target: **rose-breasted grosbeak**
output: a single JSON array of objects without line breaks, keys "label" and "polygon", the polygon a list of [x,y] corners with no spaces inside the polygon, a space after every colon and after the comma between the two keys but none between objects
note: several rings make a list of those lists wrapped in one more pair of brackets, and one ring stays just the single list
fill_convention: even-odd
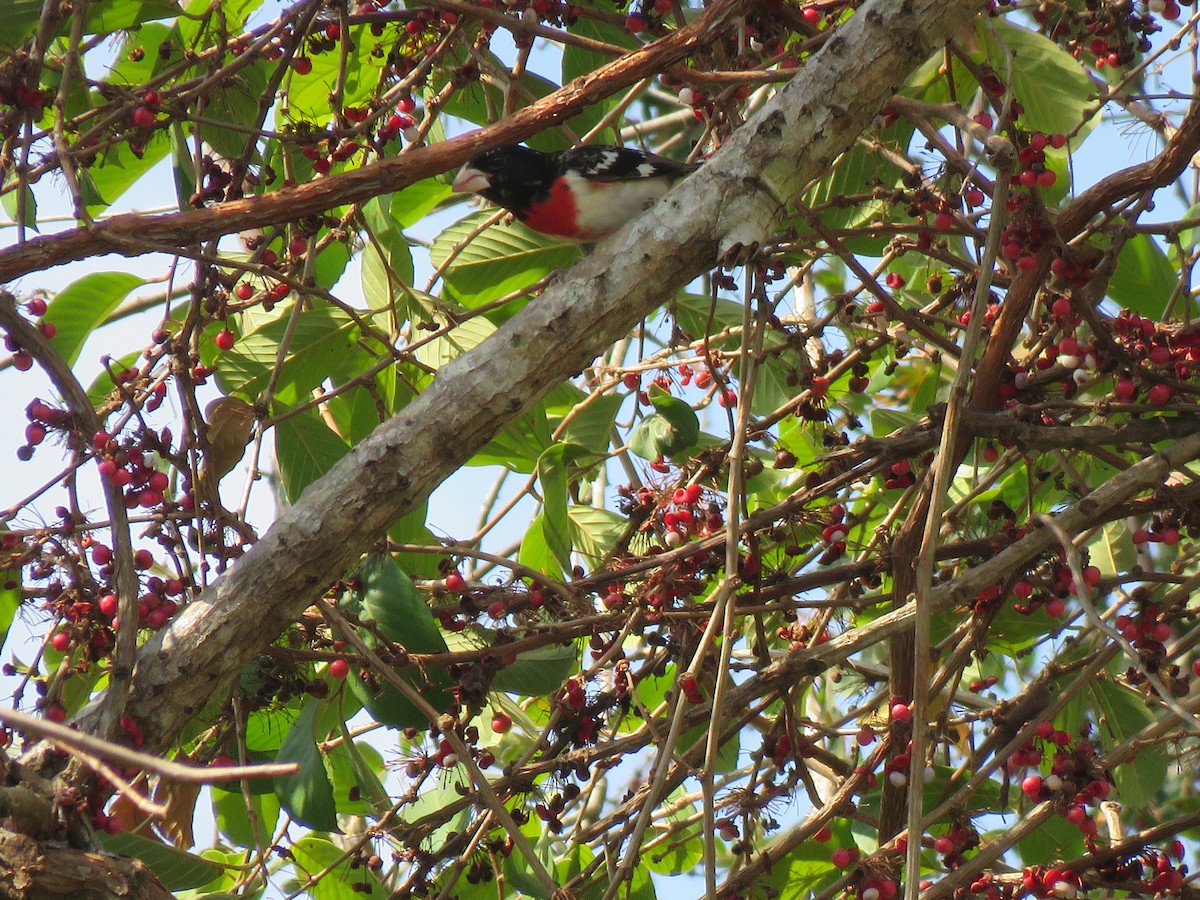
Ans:
[{"label": "rose-breasted grosbeak", "polygon": [[634,149],[610,146],[586,146],[549,154],[514,144],[483,151],[471,157],[454,178],[453,191],[463,193],[477,193],[505,209],[530,228],[541,233],[577,242],[596,241],[615,232],[698,167]]}]

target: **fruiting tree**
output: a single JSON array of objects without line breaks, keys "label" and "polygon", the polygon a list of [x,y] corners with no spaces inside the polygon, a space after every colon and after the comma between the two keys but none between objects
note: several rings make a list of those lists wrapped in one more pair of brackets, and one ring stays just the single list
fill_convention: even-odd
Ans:
[{"label": "fruiting tree", "polygon": [[[0,253],[3,397],[21,397],[0,503],[0,606],[6,631],[0,886],[3,896],[269,896],[915,898],[1186,894],[1198,830],[1200,438],[1200,338],[1191,280],[1200,245],[1200,114],[1191,97],[1200,15],[1172,0],[998,3],[963,0],[653,0],[412,0],[183,0],[13,0],[0,22],[0,200],[10,219]],[[521,140],[541,149],[618,142],[704,162],[699,171],[618,234],[582,251],[451,195],[449,175],[478,149]],[[447,497],[479,523],[447,534]]]}]

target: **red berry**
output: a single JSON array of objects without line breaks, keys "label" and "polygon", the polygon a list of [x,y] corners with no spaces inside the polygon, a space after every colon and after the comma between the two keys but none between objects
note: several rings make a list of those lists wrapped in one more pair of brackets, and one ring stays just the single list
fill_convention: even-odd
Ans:
[{"label": "red berry", "polygon": [[897,721],[902,722],[907,722],[911,720],[911,711],[908,705],[901,702],[892,704],[890,709],[891,717]]},{"label": "red berry", "polygon": [[456,571],[448,574],[445,579],[445,586],[448,591],[455,593],[460,592],[465,586],[465,581],[461,575]]},{"label": "red berry", "polygon": [[349,665],[348,661],[342,658],[338,658],[331,661],[328,668],[330,676],[336,679],[343,679],[349,674]]},{"label": "red berry", "polygon": [[229,351],[235,346],[236,338],[232,331],[228,329],[222,329],[215,337],[214,342],[219,349],[223,351]]},{"label": "red berry", "polygon": [[63,631],[59,631],[54,634],[51,639],[51,645],[56,651],[65,653],[69,648],[71,644],[71,639],[69,634]]},{"label": "red berry", "polygon": [[491,729],[498,734],[504,734],[510,730],[512,723],[511,717],[506,714],[501,712],[495,714],[491,722]]},{"label": "red berry", "polygon": [[156,117],[154,111],[146,105],[139,105],[134,110],[132,114],[132,121],[135,126],[139,128],[149,128],[154,124]]},{"label": "red berry", "polygon": [[292,61],[292,66],[298,75],[306,75],[312,72],[313,64],[311,58],[307,57],[294,57]]},{"label": "red berry", "polygon": [[1148,392],[1147,396],[1150,403],[1154,405],[1163,405],[1167,403],[1171,400],[1173,393],[1172,388],[1168,385],[1159,383],[1152,386]]}]

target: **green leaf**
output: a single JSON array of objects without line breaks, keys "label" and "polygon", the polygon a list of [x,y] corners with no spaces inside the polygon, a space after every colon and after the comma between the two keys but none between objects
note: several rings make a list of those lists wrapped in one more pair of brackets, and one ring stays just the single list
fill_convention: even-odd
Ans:
[{"label": "green leaf", "polygon": [[1069,132],[1085,122],[1084,134],[1094,126],[1098,117],[1085,115],[1094,106],[1095,88],[1080,63],[1058,45],[1041,34],[1013,24],[1006,19],[989,18],[981,21],[975,33],[986,60],[1002,82],[1009,79],[1009,53],[1012,53],[1012,76],[1008,86],[1013,96],[1019,98],[1025,109],[1020,118],[1020,125],[1031,131],[1041,131],[1049,134]]},{"label": "green leaf", "polygon": [[544,402],[541,402],[506,427],[488,442],[467,464],[474,466],[499,465],[514,471],[527,474],[533,472],[542,453],[550,446],[552,439]]},{"label": "green leaf", "polygon": [[485,210],[472,213],[439,234],[430,250],[431,261],[437,268],[446,263],[460,246],[466,243],[453,259],[443,276],[445,282],[469,309],[500,298],[572,263],[579,255],[579,248],[541,235],[518,223],[494,225],[472,239],[471,235],[495,211]]},{"label": "green leaf", "polygon": [[[630,50],[642,46],[628,31],[600,18],[580,17],[568,29],[571,33]],[[575,79],[589,74],[612,61],[613,57],[571,44],[563,46],[561,67],[562,83],[566,85]],[[570,119],[570,127],[579,134],[589,132],[614,108],[617,102],[615,98],[610,98],[590,105],[583,112]],[[597,3],[592,7],[610,13],[624,14],[624,8],[618,9],[610,3]],[[617,144],[621,142],[619,132],[614,132],[613,138]]]},{"label": "green leaf", "polygon": [[[19,189],[0,195],[0,205],[9,219],[15,223],[23,222],[26,228],[37,231],[37,200],[30,185],[26,184]],[[24,206],[23,211],[18,199],[24,197]]]},{"label": "green leaf", "polygon": [[[1110,736],[1113,743],[1123,742],[1154,720],[1141,695],[1105,679],[1094,679],[1087,685],[1097,707],[1102,713],[1100,728]],[[1168,765],[1166,753],[1160,745],[1139,748],[1131,761],[1114,766],[1113,775],[1118,797],[1122,803],[1135,807],[1144,807],[1156,799],[1161,793],[1165,784]]]},{"label": "green leaf", "polygon": [[537,464],[538,477],[542,487],[543,515],[543,524],[547,541],[561,567],[566,570],[571,567],[570,557],[572,544],[570,540],[568,514],[568,470],[571,462],[591,455],[590,451],[576,445],[561,443],[548,448],[539,458]]},{"label": "green leaf", "polygon": [[695,412],[688,403],[672,396],[656,385],[650,388],[649,399],[657,411],[641,421],[629,439],[629,449],[641,458],[652,461],[662,457],[672,457],[685,452],[696,445],[699,435],[699,420]]},{"label": "green leaf", "polygon": [[556,579],[562,577],[563,570],[551,549],[544,525],[544,514],[539,514],[533,520],[523,536],[517,559],[521,564],[533,570]]},{"label": "green leaf", "polygon": [[294,504],[306,487],[329,471],[350,449],[345,441],[328,427],[315,410],[311,409],[279,421],[275,427],[275,450],[285,497]]},{"label": "green leaf", "polygon": [[480,315],[458,324],[448,332],[417,349],[416,354],[419,361],[436,370],[462,355],[480,344],[496,330],[496,325]]},{"label": "green leaf", "polygon": [[132,152],[128,143],[118,143],[105,149],[97,164],[88,169],[92,182],[92,196],[100,198],[100,202],[87,205],[88,213],[95,215],[105,211],[107,206],[117,201],[138,181],[169,153],[171,148],[169,138],[161,130],[153,133],[139,157]]},{"label": "green leaf", "polygon": [[[22,567],[0,568],[0,646],[3,646],[17,611],[20,606],[23,594]],[[0,529],[0,536],[8,533],[6,529]]]},{"label": "green leaf", "polygon": [[[371,305],[376,308],[391,305],[391,295],[396,282],[405,287],[411,286],[414,277],[412,254],[407,240],[393,218],[385,197],[374,198],[365,205],[363,211],[369,230],[369,237],[363,256],[363,279],[364,293],[370,284],[373,293]],[[380,286],[386,289],[380,294]]]},{"label": "green leaf", "polygon": [[1023,864],[1027,866],[1052,864],[1059,861],[1077,859],[1086,852],[1079,829],[1059,816],[1051,816],[1017,844],[1017,851]]},{"label": "green leaf", "polygon": [[614,393],[597,396],[587,394],[567,381],[555,389],[544,401],[547,421],[556,430],[565,422],[561,436],[564,441],[588,448],[598,454],[606,452],[610,445],[612,428],[617,414],[625,398]]},{"label": "green leaf", "polygon": [[126,30],[152,20],[173,18],[179,15],[179,5],[173,0],[106,0],[102,3],[89,4],[87,8],[88,15],[84,28],[84,34],[106,34]]},{"label": "green leaf", "polygon": [[[397,544],[407,544],[427,546],[436,545],[438,539],[427,526],[428,502],[425,502],[395,522],[389,529],[389,537]],[[438,577],[439,558],[434,554],[415,552],[410,553],[398,552],[395,557],[397,563],[404,571],[412,573],[414,577],[432,579]]]},{"label": "green leaf", "polygon": [[[339,813],[343,815],[370,816],[385,813],[389,805],[383,786],[360,753],[352,754],[348,748],[350,741],[347,733],[343,732],[344,740],[330,749],[327,757],[334,795]],[[378,756],[378,752],[366,744],[357,750],[365,750]]]},{"label": "green leaf", "polygon": [[16,49],[27,39],[32,37],[39,22],[44,5],[42,0],[9,0],[4,16],[0,16],[0,47]]},{"label": "green leaf", "polygon": [[[893,187],[902,184],[905,172],[884,155],[860,144],[855,144],[837,160],[828,175],[814,186],[805,200],[806,206],[819,209],[822,225],[834,230],[858,228],[874,223],[884,224],[910,220],[903,205],[895,204],[877,190],[881,187]],[[911,142],[916,126],[901,118],[895,124],[878,132],[876,137],[880,144],[904,155]],[[852,251],[868,255],[882,255],[883,249],[891,239],[890,233],[876,237],[851,237],[844,242]],[[800,218],[786,223],[804,231],[809,231],[806,220]],[[852,203],[840,202],[843,197],[873,197]]]},{"label": "green leaf", "polygon": [[595,571],[609,555],[628,526],[628,520],[611,510],[573,503],[568,509],[571,544],[588,569]]},{"label": "green leaf", "polygon": [[518,655],[515,661],[499,670],[494,677],[491,686],[492,690],[515,694],[523,697],[544,696],[554,693],[577,668],[579,659],[579,648],[571,642],[565,645],[558,644],[538,648]]},{"label": "green leaf", "polygon": [[252,811],[257,819],[258,827],[268,834],[275,830],[281,807],[272,787],[271,793],[250,795],[250,806],[249,810],[245,798],[240,791],[214,790],[211,795],[217,828],[234,843],[244,847],[255,846],[255,835],[250,823],[248,812]]},{"label": "green leaf", "polygon": [[59,292],[48,305],[44,320],[56,326],[57,331],[52,343],[69,366],[75,363],[87,338],[112,312],[131,291],[146,283],[143,279],[129,273],[117,272],[97,272],[82,277]]},{"label": "green leaf", "polygon": [[387,207],[395,223],[402,228],[408,228],[420,222],[440,204],[452,196],[452,190],[448,185],[435,178],[429,178],[415,183],[391,195]]},{"label": "green leaf", "polygon": [[[301,882],[306,885],[302,894],[315,900],[360,900],[365,896],[387,896],[389,892],[387,888],[371,870],[361,866],[351,867],[352,855],[326,839],[312,835],[307,835],[290,844],[291,854]],[[323,872],[324,876],[311,884],[307,884],[309,878]],[[368,885],[366,891],[355,888],[355,883]]]},{"label": "green leaf", "polygon": [[309,698],[283,741],[276,761],[298,763],[300,768],[294,776],[276,779],[276,793],[281,805],[295,820],[315,830],[330,832],[338,832],[336,807],[332,786],[314,734],[315,719],[320,703],[314,698]]},{"label": "green leaf", "polygon": [[[836,880],[842,873],[831,863],[831,844],[820,844],[814,841],[807,841],[794,848],[778,860],[774,861],[768,873],[760,882],[761,886],[771,889],[770,895],[781,900],[801,900],[820,892],[822,888]],[[843,842],[837,846],[848,846]]]},{"label": "green leaf", "polygon": [[437,621],[411,581],[389,554],[371,553],[356,570],[362,585],[361,602],[362,616],[376,622],[381,633],[392,641],[415,653],[442,653],[448,650]]},{"label": "green leaf", "polygon": [[101,834],[101,843],[107,852],[121,856],[135,857],[141,860],[167,888],[173,891],[193,889],[209,883],[222,874],[223,868],[215,863],[156,840],[152,840],[131,832],[125,832],[114,835]]},{"label": "green leaf", "polygon": [[[255,136],[245,130],[255,128],[262,120],[265,109],[259,110],[269,83],[271,71],[275,64],[260,59],[239,69],[234,79],[221,79],[216,88],[206,94],[206,104],[203,109],[206,123],[196,125],[200,139],[212,146],[225,158],[241,158],[248,148],[254,150]],[[238,128],[228,128],[211,124],[213,122],[237,123]]]},{"label": "green leaf", "polygon": [[1117,258],[1116,268],[1108,284],[1108,296],[1117,304],[1156,320],[1163,318],[1169,300],[1179,281],[1179,275],[1165,254],[1149,234],[1134,234],[1126,241]]},{"label": "green leaf", "polygon": [[[412,584],[390,555],[372,553],[357,570],[363,591],[342,600],[364,620],[374,620],[383,635],[413,653],[446,653],[447,647],[436,620]],[[428,726],[427,718],[410,699],[378,673],[371,673],[377,688],[370,687],[356,671],[346,679],[353,694],[379,722],[399,728]],[[442,713],[453,704],[452,680],[443,668],[408,666],[398,670],[398,676],[411,684],[434,709]],[[363,637],[371,647],[376,645],[376,639],[368,634]]]},{"label": "green leaf", "polygon": [[[288,389],[295,395],[305,395],[328,378],[347,380],[358,372],[363,356],[355,341],[359,331],[357,323],[344,311],[323,306],[301,311],[290,336],[276,385],[277,395]],[[284,305],[268,313],[258,309],[241,314],[235,330],[240,333],[233,349],[215,356],[215,365],[218,379],[224,393],[238,393],[253,397],[265,390],[275,365],[281,343],[287,335],[293,307]]]}]

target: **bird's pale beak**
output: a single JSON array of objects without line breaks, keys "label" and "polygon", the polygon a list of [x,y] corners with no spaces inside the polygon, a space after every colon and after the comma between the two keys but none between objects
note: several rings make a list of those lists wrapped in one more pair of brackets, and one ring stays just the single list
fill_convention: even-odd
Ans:
[{"label": "bird's pale beak", "polygon": [[490,181],[487,175],[482,171],[466,164],[459,170],[452,184],[452,190],[456,193],[477,193],[490,187]]}]

